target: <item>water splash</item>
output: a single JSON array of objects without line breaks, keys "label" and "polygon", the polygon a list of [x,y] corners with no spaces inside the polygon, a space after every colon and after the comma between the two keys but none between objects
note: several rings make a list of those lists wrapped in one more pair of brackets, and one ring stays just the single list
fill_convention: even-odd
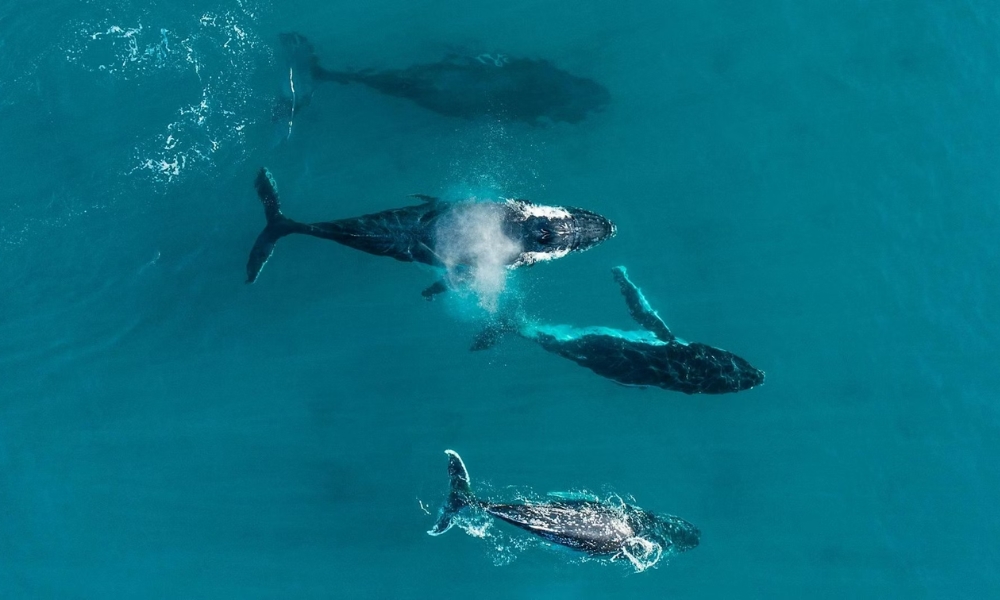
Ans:
[{"label": "water splash", "polygon": [[[467,508],[452,519],[453,526],[470,536],[484,541],[491,560],[496,566],[503,566],[511,563],[528,549],[540,549],[558,551],[560,556],[571,564],[597,563],[603,565],[629,565],[635,573],[640,573],[666,563],[677,552],[651,536],[637,536],[627,539],[618,553],[608,556],[593,556],[554,544],[506,525],[489,516],[481,507]],[[631,497],[625,498],[614,492],[599,494],[583,489],[568,492],[552,493],[542,496],[529,489],[510,486],[507,492],[500,494],[494,493],[488,484],[477,483],[481,498],[490,498],[489,502],[497,502],[500,495],[519,503],[532,504],[551,502],[555,499],[584,499],[599,502],[619,513],[624,518],[627,512],[629,503],[635,503]]]},{"label": "water splash", "polygon": [[508,267],[521,250],[520,242],[509,238],[503,230],[503,207],[493,202],[466,201],[458,204],[439,222],[435,235],[436,243],[435,248],[446,268],[449,284],[460,292],[464,289],[470,290],[476,295],[480,307],[493,314],[498,310],[501,296],[506,288]]},{"label": "water splash", "polygon": [[517,559],[519,555],[529,548],[543,546],[544,542],[532,536],[514,534],[506,527],[499,524],[481,509],[473,508],[465,511],[453,519],[453,526],[469,535],[484,542],[491,562],[497,566],[505,566]]},{"label": "water splash", "polygon": [[620,556],[626,558],[633,566],[636,572],[642,572],[655,566],[660,560],[663,554],[663,549],[660,543],[640,537],[632,537],[625,541],[620,552],[610,559],[615,560]]},{"label": "water splash", "polygon": [[539,141],[537,132],[519,130],[515,135],[508,128],[508,124],[498,120],[470,126],[468,133],[456,142],[456,157],[449,165],[446,187],[451,186],[451,191],[481,197],[496,197],[508,195],[522,198],[524,189],[529,185],[536,186],[539,179],[538,165],[539,157],[544,150],[543,144]]},{"label": "water splash", "polygon": [[129,4],[107,9],[113,17],[74,24],[63,50],[66,60],[83,70],[107,77],[126,94],[141,89],[146,93],[151,81],[162,90],[154,100],[160,103],[187,95],[173,110],[163,114],[160,131],[136,131],[137,140],[132,153],[132,164],[122,169],[125,174],[146,176],[161,189],[194,173],[211,174],[215,169],[218,155],[226,150],[228,161],[248,153],[246,138],[248,127],[267,114],[265,98],[246,83],[260,64],[271,61],[271,50],[255,32],[255,24],[262,10],[250,2],[239,0],[218,11],[181,15],[151,14]]}]

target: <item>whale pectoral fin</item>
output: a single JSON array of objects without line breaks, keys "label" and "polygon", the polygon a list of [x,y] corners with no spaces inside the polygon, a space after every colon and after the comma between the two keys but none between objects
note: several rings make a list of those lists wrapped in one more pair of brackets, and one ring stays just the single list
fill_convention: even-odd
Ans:
[{"label": "whale pectoral fin", "polygon": [[625,299],[630,315],[638,324],[664,342],[670,342],[676,339],[674,335],[645,298],[641,291],[628,277],[625,266],[617,266],[612,269],[613,277],[618,284],[621,292]]},{"label": "whale pectoral fin", "polygon": [[409,197],[416,198],[426,203],[432,203],[439,202],[440,198],[433,196],[422,194],[410,194]]},{"label": "whale pectoral fin", "polygon": [[433,301],[436,295],[448,292],[450,288],[448,286],[446,282],[442,279],[437,281],[422,291],[421,294],[427,301]]}]

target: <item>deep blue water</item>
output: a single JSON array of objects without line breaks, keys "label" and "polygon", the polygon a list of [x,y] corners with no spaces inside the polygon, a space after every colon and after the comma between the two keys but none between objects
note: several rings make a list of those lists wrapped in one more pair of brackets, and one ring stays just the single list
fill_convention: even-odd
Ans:
[{"label": "deep blue water", "polygon": [[[0,596],[7,598],[386,598],[393,597],[474,598],[983,598],[1000,596],[998,327],[1000,191],[1000,6],[993,2],[565,2],[256,2],[89,2],[8,0],[0,5],[0,490]],[[264,220],[250,182],[263,163],[277,175],[288,211],[305,221],[338,218],[405,204],[407,193],[501,195],[591,208],[617,221],[619,236],[593,251],[514,274],[511,283],[534,314],[552,322],[630,327],[608,269],[623,263],[679,336],[735,350],[768,373],[764,387],[735,395],[702,397],[621,387],[513,337],[488,354],[467,352],[476,326],[461,298],[428,304],[419,296],[433,272],[309,238],[283,239],[258,284],[243,284],[246,255]],[[323,88],[296,118],[291,140],[276,146],[268,115],[281,73],[274,49],[278,32],[306,33],[330,66],[401,67],[456,52],[542,57],[610,88],[612,105],[580,124],[539,127],[451,119],[360,87]],[[435,507],[447,489],[444,448],[461,451],[477,483],[503,488],[613,490],[654,511],[681,515],[703,531],[700,547],[642,574],[534,547],[505,553],[459,531],[432,539],[421,503]]]}]

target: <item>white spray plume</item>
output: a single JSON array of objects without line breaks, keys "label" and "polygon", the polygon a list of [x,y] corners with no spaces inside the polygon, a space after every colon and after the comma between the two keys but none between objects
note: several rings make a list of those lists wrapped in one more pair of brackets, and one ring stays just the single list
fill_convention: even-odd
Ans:
[{"label": "white spray plume", "polygon": [[503,207],[499,204],[487,202],[466,201],[455,206],[448,216],[439,222],[436,233],[436,251],[444,263],[449,281],[453,287],[470,289],[475,293],[482,308],[492,313],[498,310],[500,298],[505,289],[508,272],[507,268],[521,251],[520,242],[507,237],[503,230]]}]

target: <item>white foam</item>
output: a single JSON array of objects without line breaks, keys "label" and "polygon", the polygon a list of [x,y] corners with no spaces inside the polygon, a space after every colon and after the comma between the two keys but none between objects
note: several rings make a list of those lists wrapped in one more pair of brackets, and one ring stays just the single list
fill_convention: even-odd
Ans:
[{"label": "white foam", "polygon": [[503,231],[503,212],[497,204],[468,202],[456,205],[449,215],[439,223],[436,232],[436,251],[444,263],[451,287],[471,289],[476,295],[480,306],[491,313],[496,312],[507,282],[507,268],[518,256],[521,250],[520,242],[508,238]]},{"label": "white foam", "polygon": [[637,573],[642,572],[656,565],[659,561],[663,553],[662,547],[659,543],[651,541],[641,537],[633,537],[625,540],[621,546],[620,554],[629,560]]},{"label": "white foam", "polygon": [[[255,92],[245,82],[271,50],[254,32],[258,12],[248,0],[225,0],[219,10],[197,16],[150,24],[150,15],[142,8],[128,4],[109,10],[110,16],[102,21],[77,23],[70,38],[63,47],[67,61],[87,71],[121,82],[154,78],[165,90],[177,95],[190,94],[187,101],[180,104],[170,113],[164,113],[161,129],[144,132],[138,129],[131,168],[122,166],[125,174],[142,174],[159,184],[170,184],[194,172],[210,173],[215,167],[217,153],[223,151],[245,153],[247,126],[268,115],[266,106],[255,106]],[[130,94],[129,86],[122,86],[123,94]]]}]

